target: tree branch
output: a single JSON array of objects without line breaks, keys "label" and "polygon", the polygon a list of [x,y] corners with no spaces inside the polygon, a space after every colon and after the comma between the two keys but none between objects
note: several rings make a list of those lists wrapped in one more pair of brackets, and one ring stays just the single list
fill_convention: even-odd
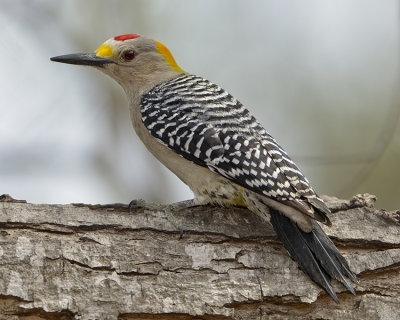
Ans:
[{"label": "tree branch", "polygon": [[[171,211],[168,206],[146,204],[141,202],[129,213],[126,205],[117,204],[103,205],[72,204],[68,205],[29,204],[4,195],[0,199],[0,319],[24,319],[30,315],[45,319],[264,319],[271,317],[278,319],[344,319],[348,318],[367,319],[398,319],[398,307],[400,303],[400,211],[392,212],[373,209],[374,197],[369,195],[359,195],[348,201],[325,197],[332,212],[333,227],[323,229],[331,236],[341,252],[346,256],[353,271],[358,274],[357,297],[345,292],[341,285],[334,282],[341,304],[337,305],[300,270],[277,239],[272,227],[245,209],[199,207],[177,212]],[[181,226],[184,231],[183,239],[179,240]]]}]

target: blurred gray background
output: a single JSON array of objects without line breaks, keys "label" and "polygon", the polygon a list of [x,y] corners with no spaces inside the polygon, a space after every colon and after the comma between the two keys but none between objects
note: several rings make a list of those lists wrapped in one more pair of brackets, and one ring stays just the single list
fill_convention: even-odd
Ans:
[{"label": "blurred gray background", "polygon": [[398,1],[354,0],[302,0],[247,1],[208,0],[194,1],[174,0],[106,1],[0,0],[0,192],[36,203],[59,203],[82,202],[93,203],[126,202],[138,198],[166,203],[192,198],[190,190],[155,160],[144,148],[134,133],[129,120],[126,98],[122,89],[110,79],[97,71],[88,68],[51,63],[50,56],[76,52],[92,52],[107,39],[119,34],[136,33],[149,36],[162,42],[169,48],[182,68],[219,84],[250,109],[299,165],[318,193],[348,198],[355,194],[368,192],[378,196],[377,208],[400,209],[400,129],[398,124],[400,111],[399,70],[400,13]]}]

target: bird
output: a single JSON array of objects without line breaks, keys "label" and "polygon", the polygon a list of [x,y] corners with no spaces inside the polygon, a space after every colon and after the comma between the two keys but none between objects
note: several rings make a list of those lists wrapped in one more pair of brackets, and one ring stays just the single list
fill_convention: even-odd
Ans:
[{"label": "bird", "polygon": [[194,195],[192,205],[238,206],[245,207],[265,221],[271,223],[279,239],[302,271],[338,304],[339,299],[331,283],[332,278],[338,281],[350,292],[356,296],[352,283],[357,281],[346,260],[323,230],[319,223],[330,226],[330,211],[326,204],[315,192],[307,179],[285,151],[243,104],[219,86],[202,77],[184,71],[177,63],[168,48],[160,42],[137,34],[124,34],[108,39],[94,52],[69,54],[49,58],[56,62],[94,67],[117,81],[123,87],[129,102],[130,117],[136,134],[152,154],[190,188]]}]

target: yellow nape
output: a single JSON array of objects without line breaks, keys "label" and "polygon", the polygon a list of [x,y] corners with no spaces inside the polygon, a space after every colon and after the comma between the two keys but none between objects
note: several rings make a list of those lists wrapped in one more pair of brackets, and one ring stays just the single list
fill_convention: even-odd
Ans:
[{"label": "yellow nape", "polygon": [[108,58],[112,57],[113,53],[113,49],[108,45],[104,43],[94,52],[96,52],[96,56],[99,57]]},{"label": "yellow nape", "polygon": [[156,41],[156,48],[159,53],[163,56],[166,61],[170,66],[173,70],[181,72],[186,72],[180,68],[177,64],[175,60],[167,47],[160,42],[158,41]]}]

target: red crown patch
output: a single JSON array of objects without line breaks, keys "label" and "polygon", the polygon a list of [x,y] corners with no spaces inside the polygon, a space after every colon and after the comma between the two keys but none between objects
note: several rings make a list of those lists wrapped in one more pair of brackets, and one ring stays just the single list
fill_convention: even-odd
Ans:
[{"label": "red crown patch", "polygon": [[131,39],[134,39],[140,37],[140,35],[134,34],[125,34],[123,35],[116,36],[115,35],[114,40],[121,41],[123,41]]}]

